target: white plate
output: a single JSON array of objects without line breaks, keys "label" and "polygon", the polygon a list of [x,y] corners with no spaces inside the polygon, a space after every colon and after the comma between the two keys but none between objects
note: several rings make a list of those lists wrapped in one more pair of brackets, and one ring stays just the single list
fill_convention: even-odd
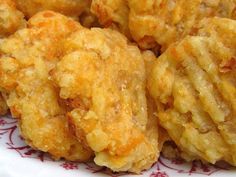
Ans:
[{"label": "white plate", "polygon": [[69,177],[86,177],[90,176],[92,177],[105,176],[116,177],[120,176],[129,177],[127,176],[140,177],[144,176],[151,177],[182,177],[189,176],[196,177],[200,176],[202,177],[206,176],[215,177],[223,176],[230,177],[236,177],[236,170],[227,168],[220,168],[216,166],[208,165],[204,165],[200,162],[186,163],[179,161],[172,161],[165,159],[161,157],[158,163],[153,166],[153,168],[145,172],[140,175],[136,175],[121,173],[113,173],[105,168],[99,167],[91,163],[75,163],[63,161],[53,161],[49,158],[47,154],[34,150],[25,144],[20,136],[17,128],[17,124],[16,120],[9,117],[2,117],[0,120],[0,177]]}]

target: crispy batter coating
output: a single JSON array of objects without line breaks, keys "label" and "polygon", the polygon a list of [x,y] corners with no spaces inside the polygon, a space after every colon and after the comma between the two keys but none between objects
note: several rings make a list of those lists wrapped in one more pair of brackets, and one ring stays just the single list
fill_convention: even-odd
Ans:
[{"label": "crispy batter coating", "polygon": [[91,0],[55,0],[51,1],[39,0],[15,0],[18,9],[19,9],[25,14],[28,19],[38,12],[46,10],[50,10],[61,13],[67,16],[74,18],[74,19],[79,21],[83,26],[88,27],[98,26],[97,18],[90,12]]},{"label": "crispy batter coating", "polygon": [[14,117],[19,118],[19,125],[22,135],[28,144],[36,149],[46,152],[49,152],[55,159],[62,158],[73,160],[83,161],[88,160],[91,155],[91,151],[84,148],[76,139],[69,130],[67,120],[65,115],[66,111],[64,104],[60,100],[57,89],[53,85],[52,81],[49,80],[49,71],[54,68],[61,55],[61,40],[75,31],[81,26],[72,20],[62,15],[50,11],[46,11],[37,14],[29,20],[28,27],[18,31],[13,35],[1,41],[0,46],[0,51],[1,55],[0,60],[0,86],[7,94],[7,103],[13,116]]},{"label": "crispy batter coating", "polygon": [[4,37],[9,35],[13,33],[18,29],[24,27],[25,25],[24,15],[19,11],[16,8],[15,3],[11,0],[0,0],[0,37]]},{"label": "crispy batter coating", "polygon": [[141,53],[137,47],[127,43],[127,39],[119,33],[110,29],[106,29],[92,28],[91,30],[84,28],[73,34],[64,41],[64,49],[67,53],[58,64],[53,73],[53,77],[60,88],[60,97],[67,100],[69,105],[74,108],[68,116],[70,122],[73,126],[78,138],[95,152],[95,163],[101,166],[105,166],[115,171],[129,171],[138,173],[142,170],[147,169],[156,161],[159,153],[157,140],[158,136],[157,119],[153,116],[148,117],[145,93],[145,85],[146,79],[144,62]]},{"label": "crispy batter coating", "polygon": [[18,8],[25,14],[28,19],[38,12],[46,10],[50,10],[61,13],[68,16],[77,17],[90,5],[90,0],[15,0],[16,3]]},{"label": "crispy batter coating", "polygon": [[181,156],[188,160],[201,159],[211,163],[214,163],[220,160],[224,160],[236,167],[236,21],[222,18],[210,18],[202,21],[199,26],[198,36],[187,37],[180,42],[172,45],[160,56],[153,66],[148,83],[148,88],[152,97],[155,99],[157,107],[160,123],[168,132],[170,136],[184,153]]},{"label": "crispy batter coating", "polygon": [[[146,90],[146,94],[148,109],[147,108],[148,113],[148,117],[153,117],[153,119],[157,119],[157,123],[155,123],[158,127],[158,145],[159,151],[162,151],[163,147],[163,146],[165,142],[170,140],[170,138],[168,134],[165,129],[164,129],[159,125],[160,123],[158,122],[157,113],[155,102],[152,98],[148,92],[147,87]],[[157,59],[153,52],[148,50],[144,50],[143,52],[142,50],[142,56],[144,60],[146,73],[146,79],[147,78],[149,78],[151,73],[151,70],[153,65]],[[147,79],[146,80],[147,83],[147,80]]]},{"label": "crispy batter coating", "polygon": [[[26,23],[25,24],[24,16],[21,12],[17,10],[15,5],[13,1],[11,0],[0,0],[0,38],[6,37],[11,34],[14,33],[17,29],[22,28],[24,27]],[[0,115],[3,115],[7,113],[8,108],[3,97],[2,96],[0,92]]]},{"label": "crispy batter coating", "polygon": [[186,0],[150,0],[146,1],[134,0],[92,0],[91,11],[97,16],[101,24],[107,27],[116,27],[123,33],[130,37],[130,33],[134,40],[138,43],[141,48],[146,49],[156,49],[162,48],[162,52],[172,43],[182,38],[191,33],[197,23],[205,17],[211,17],[216,16],[232,18],[236,19],[236,0],[193,0],[186,2]]},{"label": "crispy batter coating", "polygon": [[114,29],[118,30],[124,34],[128,37],[130,37],[129,29],[128,26],[129,10],[127,2],[124,0],[92,0],[91,9],[92,13],[93,13],[98,17],[100,24],[101,24],[105,27],[110,27]]},{"label": "crispy batter coating", "polygon": [[222,17],[235,18],[236,0],[193,0],[189,1],[183,0],[152,0],[146,1],[132,0],[128,0],[130,10],[129,21],[129,26],[131,34],[135,41],[137,41],[142,48],[153,48],[160,45],[164,51],[170,44],[182,38],[190,33],[192,29],[199,21],[205,17],[209,17],[218,16]]}]

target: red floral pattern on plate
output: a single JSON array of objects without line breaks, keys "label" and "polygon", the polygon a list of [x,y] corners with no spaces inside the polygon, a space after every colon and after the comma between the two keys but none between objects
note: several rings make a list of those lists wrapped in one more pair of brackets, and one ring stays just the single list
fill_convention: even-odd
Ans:
[{"label": "red floral pattern on plate", "polygon": [[[17,120],[10,117],[11,116],[8,116],[0,118],[0,145],[4,145],[8,149],[12,150],[16,152],[23,158],[31,158],[38,159],[42,162],[53,161],[48,154],[43,152],[32,149],[30,146],[26,145],[23,138],[19,134],[17,126]],[[148,171],[144,171],[145,176],[156,177],[171,177],[168,175],[168,171],[173,171],[176,173],[192,175],[193,174],[200,174],[204,175],[209,176],[221,170],[226,170],[229,168],[225,167],[224,168],[214,165],[204,164],[200,161],[195,161],[191,163],[187,163],[182,160],[174,159],[176,160],[170,160],[160,157],[158,163],[155,164],[152,169]],[[100,167],[93,163],[83,163],[79,164],[79,163],[63,161],[56,162],[54,163],[58,163],[60,167],[64,168],[66,170],[80,170],[81,168],[90,172],[91,173],[100,173],[105,174],[112,177],[116,177],[126,175],[130,175],[130,173],[115,173],[104,167]]]},{"label": "red floral pattern on plate", "polygon": [[77,169],[75,170],[79,169],[78,166],[78,164],[70,162],[65,162],[60,165],[60,166],[67,170],[74,170]]}]

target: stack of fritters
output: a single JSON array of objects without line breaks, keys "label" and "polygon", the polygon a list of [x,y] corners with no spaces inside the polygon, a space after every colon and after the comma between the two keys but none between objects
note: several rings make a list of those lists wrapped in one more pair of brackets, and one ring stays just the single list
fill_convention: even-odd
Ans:
[{"label": "stack of fritters", "polygon": [[[114,171],[128,171],[138,173],[151,167],[157,160],[161,151],[169,157],[180,157],[188,161],[199,159],[213,164],[222,159],[236,167],[236,20],[236,0],[194,0],[190,1],[176,0],[153,0],[147,1],[125,0],[68,0],[45,1],[39,0],[0,0],[0,92],[0,115],[6,114],[8,108],[13,118],[18,118],[20,131],[27,144],[35,149],[50,153],[54,159],[62,158],[73,161],[88,161],[93,160],[98,165],[107,167]],[[163,145],[167,140],[176,146],[171,147]],[[85,28],[92,26],[101,26],[96,28]],[[94,15],[98,17],[99,25]]]},{"label": "stack of fritters", "polygon": [[151,49],[162,54],[149,69],[152,73],[147,76],[148,84],[148,91],[155,100],[157,106],[156,111],[160,125],[166,129],[171,138],[178,146],[182,158],[188,160],[201,159],[213,163],[220,160],[224,160],[235,165],[235,157],[229,154],[234,154],[236,147],[234,146],[236,127],[234,127],[235,121],[235,105],[236,95],[235,91],[236,83],[235,64],[236,66],[235,43],[235,21],[229,19],[235,19],[236,5],[236,0],[218,1],[197,0],[189,1],[178,0],[174,1],[170,0],[152,1],[121,0],[116,3],[112,3],[108,0],[99,1],[93,0],[91,8],[93,13],[96,14],[100,22],[105,26],[116,26],[118,30],[124,33],[125,28],[129,33],[128,37],[137,42],[140,47],[144,49]]}]

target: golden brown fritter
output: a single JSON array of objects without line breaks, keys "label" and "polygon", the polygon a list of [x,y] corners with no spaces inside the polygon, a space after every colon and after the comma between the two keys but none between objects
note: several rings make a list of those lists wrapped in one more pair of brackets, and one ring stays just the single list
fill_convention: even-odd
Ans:
[{"label": "golden brown fritter", "polygon": [[[24,16],[21,12],[17,10],[13,1],[9,0],[0,0],[0,38],[7,37],[7,36],[12,34],[17,30],[24,27],[26,23],[25,24]],[[2,96],[0,92],[0,115],[3,115],[7,113],[8,108],[3,97]]]},{"label": "golden brown fritter", "polygon": [[24,27],[26,23],[25,24],[24,16],[21,12],[16,9],[15,3],[11,0],[0,0],[0,37],[5,37],[13,33],[18,29]]},{"label": "golden brown fritter", "polygon": [[132,0],[128,0],[130,10],[129,21],[129,26],[131,34],[135,41],[137,41],[142,48],[153,48],[160,45],[164,51],[170,44],[184,37],[190,33],[194,27],[199,21],[205,17],[211,17],[216,16],[232,18],[234,17],[236,6],[236,0],[193,0],[189,1],[183,0],[152,0],[146,1]]},{"label": "golden brown fritter", "polygon": [[105,27],[109,27],[117,30],[121,32],[130,38],[130,35],[128,25],[129,10],[127,2],[124,0],[92,0],[91,9],[92,13],[93,13],[97,16],[100,23],[101,24]]},{"label": "golden brown fritter", "polygon": [[210,17],[217,16],[231,18],[236,18],[235,12],[236,12],[236,0],[193,0],[189,1],[183,0],[150,0],[146,1],[134,0],[92,0],[91,11],[97,16],[101,24],[107,27],[119,28],[117,29],[131,38],[130,33],[134,40],[138,43],[141,48],[146,49],[158,49],[162,48],[162,52],[171,44],[176,41],[181,39],[192,32],[199,21],[205,17]]},{"label": "golden brown fritter", "polygon": [[25,14],[28,19],[38,12],[46,10],[50,10],[61,13],[68,16],[75,17],[75,18],[79,16],[90,4],[90,0],[15,0],[16,3],[18,8]]},{"label": "golden brown fritter", "polygon": [[129,171],[138,173],[142,170],[150,168],[152,164],[156,162],[159,153],[157,140],[158,130],[156,117],[147,115],[147,107],[145,93],[145,85],[146,79],[144,61],[140,52],[136,46],[127,43],[127,39],[119,33],[110,29],[105,29],[93,28],[90,30],[85,28],[79,30],[64,41],[64,49],[67,53],[58,64],[53,73],[53,77],[60,88],[60,97],[67,100],[69,105],[74,108],[68,116],[70,122],[73,126],[79,140],[95,151],[95,163],[101,166],[105,166],[115,171]]},{"label": "golden brown fritter", "polygon": [[188,160],[201,159],[211,163],[214,163],[220,160],[225,160],[236,167],[236,21],[222,18],[210,18],[202,21],[199,26],[198,36],[187,37],[181,41],[170,46],[158,59],[153,66],[148,83],[148,87],[151,95],[156,101],[158,116],[160,123],[168,132],[170,136],[184,153],[181,156]]},{"label": "golden brown fritter", "polygon": [[80,25],[72,20],[62,15],[50,11],[46,11],[37,14],[29,20],[28,27],[18,31],[13,35],[8,38],[2,40],[0,44],[0,51],[1,55],[0,60],[0,87],[7,93],[7,102],[13,117],[19,118],[19,125],[22,135],[28,144],[34,148],[45,152],[49,152],[55,159],[64,158],[70,160],[74,160],[83,161],[88,160],[91,155],[91,151],[83,148],[83,147],[76,139],[69,130],[67,121],[65,116],[66,112],[65,106],[61,102],[56,88],[54,88],[52,81],[49,80],[49,71],[54,68],[61,55],[61,42],[64,38],[80,28]]},{"label": "golden brown fritter", "polygon": [[76,20],[80,22],[83,26],[88,27],[98,26],[97,18],[90,12],[91,0],[55,0],[51,1],[39,0],[13,0],[17,3],[17,8],[21,10],[26,16],[28,18],[32,17],[35,14],[41,11],[47,10],[51,10],[65,15],[71,17]]}]

